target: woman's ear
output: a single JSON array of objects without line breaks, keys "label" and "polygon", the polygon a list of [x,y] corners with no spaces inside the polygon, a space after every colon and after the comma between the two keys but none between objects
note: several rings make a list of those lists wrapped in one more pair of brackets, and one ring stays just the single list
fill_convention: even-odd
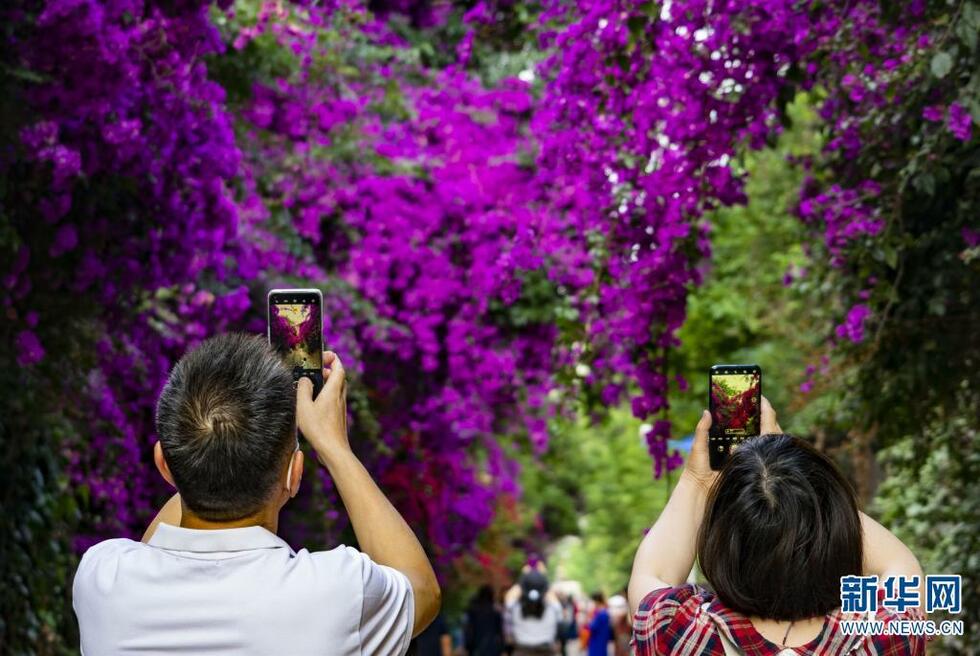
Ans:
[{"label": "woman's ear", "polygon": [[169,469],[169,467],[164,456],[161,443],[157,441],[154,447],[154,452],[153,456],[154,462],[160,474],[172,487],[176,488],[173,477]]},{"label": "woman's ear", "polygon": [[289,466],[287,480],[287,485],[290,499],[295,497],[299,490],[304,468],[304,455],[302,451],[298,449],[293,453]]}]

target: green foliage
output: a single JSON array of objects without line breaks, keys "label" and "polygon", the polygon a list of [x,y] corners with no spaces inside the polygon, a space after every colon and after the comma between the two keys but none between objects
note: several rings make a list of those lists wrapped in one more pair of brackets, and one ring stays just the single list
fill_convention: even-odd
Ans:
[{"label": "green foliage", "polygon": [[557,501],[549,507],[562,509],[561,520],[567,530],[573,522],[578,539],[565,539],[551,558],[549,569],[564,579],[578,580],[587,593],[597,589],[612,594],[625,589],[637,546],[664,506],[669,495],[672,475],[658,481],[653,480],[651,464],[640,429],[641,423],[625,408],[610,412],[607,422],[594,427],[584,421],[555,427],[554,447],[539,467],[530,471],[525,478],[525,495],[531,500],[539,497]]},{"label": "green foliage", "polygon": [[4,583],[0,601],[0,653],[15,655],[72,653],[76,651],[77,637],[70,601],[71,573],[74,569],[76,558],[70,547],[70,535],[78,520],[78,510],[62,476],[59,450],[55,447],[73,430],[63,417],[40,413],[37,409],[51,406],[40,401],[46,392],[32,373],[18,366],[9,353],[0,357],[0,478],[3,482],[0,519],[0,578]]},{"label": "green foliage", "polygon": [[[964,636],[948,637],[939,643],[947,653],[966,653],[980,633],[980,585],[975,573],[980,571],[980,488],[980,430],[967,413],[980,407],[980,394],[967,380],[962,380],[956,400],[966,412],[948,416],[938,409],[923,419],[925,427],[911,431],[878,455],[886,475],[878,493],[876,507],[882,520],[915,552],[927,574],[961,574],[963,578],[963,614],[952,618],[965,620]],[[938,652],[938,643],[930,649]]]},{"label": "green foliage", "polygon": [[544,54],[539,45],[535,28],[541,11],[541,2],[484,2],[491,20],[464,22],[464,16],[474,2],[452,4],[445,22],[420,30],[409,18],[392,14],[389,20],[393,30],[411,46],[407,51],[419,62],[428,67],[443,68],[457,63],[459,59],[456,49],[470,30],[474,33],[470,49],[469,66],[487,86],[493,86],[506,77],[516,77],[523,71],[531,70]]},{"label": "green foliage", "polygon": [[688,298],[687,319],[678,333],[682,345],[672,356],[671,368],[688,382],[688,391],[674,391],[670,398],[674,435],[690,433],[707,403],[707,370],[714,363],[756,363],[763,369],[763,393],[780,410],[798,409],[806,400],[796,392],[805,368],[806,353],[813,348],[801,298],[782,283],[785,273],[799,270],[804,258],[798,221],[786,212],[794,200],[803,174],[787,164],[787,157],[803,157],[820,147],[812,128],[813,111],[807,98],[801,96],[788,108],[792,126],[781,137],[776,148],[745,154],[742,164],[748,199],[747,205],[720,209],[711,214],[712,263],[702,286],[693,290]]}]

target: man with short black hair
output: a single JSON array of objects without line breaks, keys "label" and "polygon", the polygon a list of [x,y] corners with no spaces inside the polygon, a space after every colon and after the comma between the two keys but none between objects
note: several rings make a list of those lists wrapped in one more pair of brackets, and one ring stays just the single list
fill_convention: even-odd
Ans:
[{"label": "man with short black hair", "polygon": [[[158,400],[154,461],[162,476],[179,490],[150,524],[141,543],[126,539],[107,540],[90,548],[79,564],[73,587],[73,604],[79,621],[82,654],[101,654],[405,654],[410,638],[422,631],[439,612],[441,590],[418,539],[351,451],[347,436],[346,386],[343,365],[334,352],[324,352],[324,388],[314,402],[311,382],[304,378],[295,386],[290,372],[263,339],[235,333],[211,338],[177,362]],[[277,534],[279,510],[299,490],[304,458],[296,439],[297,427],[311,443],[319,460],[329,471],[346,508],[362,551],[343,546],[324,552],[293,551]]]}]

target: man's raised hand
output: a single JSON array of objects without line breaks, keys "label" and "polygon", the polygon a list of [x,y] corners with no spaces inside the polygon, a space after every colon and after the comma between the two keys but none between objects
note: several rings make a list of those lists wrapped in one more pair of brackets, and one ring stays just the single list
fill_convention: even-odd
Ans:
[{"label": "man's raised hand", "polygon": [[323,356],[323,367],[324,384],[320,394],[313,401],[313,383],[305,377],[298,380],[296,414],[298,428],[314,448],[321,461],[337,450],[350,450],[347,431],[346,386],[345,370],[339,356],[331,351],[324,351]]}]

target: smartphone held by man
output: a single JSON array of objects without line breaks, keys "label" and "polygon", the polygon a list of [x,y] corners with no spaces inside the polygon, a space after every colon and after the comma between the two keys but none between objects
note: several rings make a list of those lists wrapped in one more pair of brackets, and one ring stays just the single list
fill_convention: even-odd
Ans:
[{"label": "smartphone held by man", "polygon": [[309,378],[314,386],[314,398],[323,387],[322,294],[318,289],[272,289],[267,296],[268,335],[269,343],[282,357],[292,371],[294,380],[304,377]]}]

